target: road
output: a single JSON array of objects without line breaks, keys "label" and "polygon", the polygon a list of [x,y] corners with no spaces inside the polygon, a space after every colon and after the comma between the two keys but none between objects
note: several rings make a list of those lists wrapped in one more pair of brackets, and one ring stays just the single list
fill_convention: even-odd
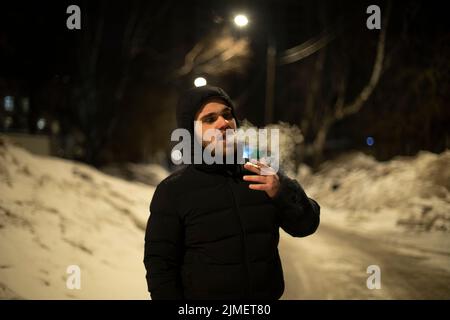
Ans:
[{"label": "road", "polygon": [[[281,299],[450,299],[450,254],[439,254],[408,248],[366,235],[357,234],[335,226],[322,223],[315,234],[305,238],[294,238],[284,233],[281,235],[279,248],[285,276],[285,292]],[[371,265],[376,265],[380,267],[381,275],[381,289],[368,289],[366,282],[369,275],[366,268]]]}]

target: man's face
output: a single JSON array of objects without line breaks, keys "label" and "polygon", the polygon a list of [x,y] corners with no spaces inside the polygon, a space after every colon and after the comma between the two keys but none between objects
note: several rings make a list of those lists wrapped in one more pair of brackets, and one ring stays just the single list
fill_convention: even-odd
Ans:
[{"label": "man's face", "polygon": [[[226,130],[235,130],[237,126],[230,107],[224,104],[222,100],[218,99],[214,99],[207,103],[200,111],[196,116],[195,120],[201,122],[201,133],[197,131],[196,134],[199,137],[200,133],[203,138],[205,132],[210,129],[215,129],[220,131],[223,137],[223,151],[225,156],[226,150],[230,147],[230,141],[228,146],[225,138]],[[212,143],[216,143],[215,136],[210,139],[202,139],[202,145],[205,147]],[[234,141],[231,145],[234,149]]]}]

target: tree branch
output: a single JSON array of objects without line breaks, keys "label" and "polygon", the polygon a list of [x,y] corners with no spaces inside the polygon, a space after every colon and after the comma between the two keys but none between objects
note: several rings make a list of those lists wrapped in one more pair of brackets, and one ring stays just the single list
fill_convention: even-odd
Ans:
[{"label": "tree branch", "polygon": [[383,63],[385,51],[385,44],[386,32],[388,24],[390,12],[391,4],[392,3],[388,2],[388,6],[383,20],[379,38],[377,46],[377,51],[375,60],[371,76],[369,81],[357,97],[353,101],[353,102],[341,108],[337,109],[335,114],[337,121],[349,115],[353,114],[357,112],[361,109],[363,105],[368,99],[372,93],[377,84],[378,84],[383,67]]}]

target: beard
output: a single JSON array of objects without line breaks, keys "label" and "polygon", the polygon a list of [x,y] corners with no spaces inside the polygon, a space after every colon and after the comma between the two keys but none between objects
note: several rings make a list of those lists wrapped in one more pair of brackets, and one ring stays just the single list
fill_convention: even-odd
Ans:
[{"label": "beard", "polygon": [[224,156],[231,153],[235,153],[237,150],[237,145],[235,141],[231,141],[231,142],[224,140],[217,140],[219,141],[213,140],[215,141],[203,141],[202,146],[203,144],[203,148],[207,148],[212,150],[211,153],[213,155],[220,154],[220,153]]}]

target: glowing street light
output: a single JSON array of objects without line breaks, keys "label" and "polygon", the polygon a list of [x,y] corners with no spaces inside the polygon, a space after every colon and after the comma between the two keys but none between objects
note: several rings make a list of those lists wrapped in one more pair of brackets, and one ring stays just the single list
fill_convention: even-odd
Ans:
[{"label": "glowing street light", "polygon": [[43,130],[46,126],[46,120],[43,118],[39,118],[36,123],[36,125],[39,130]]},{"label": "glowing street light", "polygon": [[194,85],[197,87],[205,86],[207,83],[206,79],[202,77],[197,77],[194,81]]},{"label": "glowing street light", "polygon": [[234,23],[239,27],[245,27],[248,23],[248,19],[245,15],[239,14],[240,15],[236,15],[234,19]]}]

